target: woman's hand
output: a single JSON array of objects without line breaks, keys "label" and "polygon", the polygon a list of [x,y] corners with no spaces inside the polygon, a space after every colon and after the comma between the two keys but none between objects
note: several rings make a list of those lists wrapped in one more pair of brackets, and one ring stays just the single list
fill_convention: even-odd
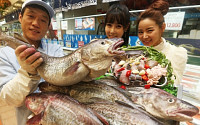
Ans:
[{"label": "woman's hand", "polygon": [[43,58],[42,60],[41,55],[39,51],[38,53],[34,47],[30,48],[29,48],[25,45],[21,45],[17,47],[15,51],[16,56],[19,63],[22,69],[26,70],[29,74],[33,75],[37,74],[37,70],[36,70],[39,65],[43,62]]}]

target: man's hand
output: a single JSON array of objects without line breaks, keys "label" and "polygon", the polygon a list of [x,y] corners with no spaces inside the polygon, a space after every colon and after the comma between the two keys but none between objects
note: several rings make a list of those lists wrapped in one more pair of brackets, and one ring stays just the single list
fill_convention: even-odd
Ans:
[{"label": "man's hand", "polygon": [[28,73],[33,75],[37,74],[36,68],[43,62],[43,58],[42,60],[40,52],[37,52],[35,48],[29,48],[25,45],[21,45],[17,47],[15,51],[16,56],[19,63],[22,69],[26,70]]}]

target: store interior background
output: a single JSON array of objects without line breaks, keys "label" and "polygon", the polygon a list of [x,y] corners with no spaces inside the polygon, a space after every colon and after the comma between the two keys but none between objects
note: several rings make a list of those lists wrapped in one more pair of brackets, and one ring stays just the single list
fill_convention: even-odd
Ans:
[{"label": "store interior background", "polygon": [[[200,60],[200,0],[169,0],[170,4],[170,8],[169,12],[185,12],[185,17],[184,17],[182,30],[166,30],[162,36],[174,43],[174,44],[184,47],[188,50],[188,63],[186,67],[183,79],[181,83],[182,86],[180,88],[181,93],[180,98],[181,98],[194,104],[195,105],[200,106]],[[105,35],[104,28],[104,17],[106,12],[110,5],[115,2],[107,2],[103,3],[102,0],[97,0],[97,5],[92,5],[84,7],[77,9],[55,8],[56,14],[52,21],[55,25],[53,27],[58,38],[57,42],[55,42],[55,39],[53,40],[48,39],[47,42],[57,43],[62,45],[64,50],[65,50],[66,54],[70,53],[76,49],[76,48],[68,46],[66,42],[64,37],[68,35],[95,35],[93,36],[101,35]],[[20,24],[18,21],[18,17],[17,13],[19,13],[22,4],[25,0],[10,0],[11,6],[6,8],[3,12],[7,11],[6,15],[0,15],[0,31],[10,35],[14,32],[22,33]],[[137,17],[141,11],[148,7],[153,0],[125,0],[120,2],[127,5],[130,11],[133,15],[131,21],[130,36],[135,37],[137,36],[136,25],[136,21]],[[89,17],[95,17],[95,30],[75,30],[75,20],[81,18],[86,18]],[[3,119],[9,119],[13,115],[4,115],[0,115],[0,120]],[[53,7],[56,1],[56,0],[43,0],[47,2]],[[0,114],[3,112],[6,112],[6,108],[0,105]],[[62,21],[67,21],[64,23],[68,26],[63,30]],[[3,120],[5,125],[8,120]],[[8,114],[11,109],[9,108]],[[12,125],[16,125],[13,122]],[[0,43],[2,45],[5,43]],[[200,118],[199,123],[200,125]]]},{"label": "store interior background", "polygon": [[[77,9],[73,9],[59,8],[55,8],[54,2],[58,2],[55,0],[44,0],[47,2],[52,6],[53,6],[56,12],[56,16],[51,21],[56,25],[57,25],[55,29],[59,40],[64,40],[64,34],[75,34],[80,35],[78,34],[93,35],[105,35],[104,28],[104,16],[109,6],[115,2],[110,2],[102,3],[102,0],[97,0],[97,5],[92,5],[84,7]],[[198,57],[194,59],[194,56],[199,56],[200,54],[200,42],[197,41],[200,39],[200,1],[190,0],[178,0],[174,1],[170,0],[170,8],[169,12],[185,12],[185,17],[183,21],[183,25],[182,30],[177,31],[175,30],[166,30],[163,36],[176,44],[185,47],[189,51],[190,57],[189,63],[199,65],[200,61]],[[20,12],[21,4],[25,1],[21,0],[11,0],[11,6],[6,8],[4,11],[7,11],[6,16],[0,16],[0,22],[1,30],[7,34],[11,34],[15,32],[21,33],[20,23],[18,21],[18,13]],[[146,9],[151,2],[147,2],[151,0],[126,0],[120,2],[127,5],[130,11],[133,15],[131,21],[130,36],[137,36],[136,21],[137,17],[141,11],[140,10]],[[95,30],[75,30],[75,19],[81,18],[85,18],[88,17],[95,17]],[[67,27],[64,29],[62,29],[61,21],[67,21]],[[176,9],[174,7],[183,7]],[[187,7],[189,8],[184,8],[184,6]],[[136,1],[136,3],[133,2]]]}]

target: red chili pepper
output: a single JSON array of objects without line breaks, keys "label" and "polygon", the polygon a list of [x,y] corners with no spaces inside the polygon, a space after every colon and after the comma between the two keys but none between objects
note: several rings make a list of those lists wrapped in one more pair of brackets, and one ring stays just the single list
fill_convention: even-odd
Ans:
[{"label": "red chili pepper", "polygon": [[126,73],[126,77],[129,77],[131,74],[131,70],[128,70]]},{"label": "red chili pepper", "polygon": [[151,67],[147,64],[145,64],[144,68],[147,69]]},{"label": "red chili pepper", "polygon": [[145,71],[145,75],[148,75],[147,71]]},{"label": "red chili pepper", "polygon": [[125,90],[127,88],[123,85],[122,85],[119,87]]},{"label": "red chili pepper", "polygon": [[125,70],[125,68],[123,67],[117,70],[117,72],[119,72]]},{"label": "red chili pepper", "polygon": [[146,81],[148,81],[148,77],[146,75],[142,75],[142,79]]},{"label": "red chili pepper", "polygon": [[146,84],[144,87],[146,88],[144,89],[149,89],[150,88],[150,84]]}]

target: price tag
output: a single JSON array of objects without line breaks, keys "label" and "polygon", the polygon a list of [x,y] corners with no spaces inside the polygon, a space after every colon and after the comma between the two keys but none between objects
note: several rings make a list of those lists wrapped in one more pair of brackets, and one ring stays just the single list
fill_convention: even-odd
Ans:
[{"label": "price tag", "polygon": [[58,29],[57,26],[57,22],[52,22],[52,26],[53,30],[57,30]]},{"label": "price tag", "polygon": [[182,30],[183,22],[185,14],[185,12],[168,12],[164,17],[166,25],[166,30]]},{"label": "price tag", "polygon": [[61,26],[62,30],[68,30],[68,21],[61,21]]}]

